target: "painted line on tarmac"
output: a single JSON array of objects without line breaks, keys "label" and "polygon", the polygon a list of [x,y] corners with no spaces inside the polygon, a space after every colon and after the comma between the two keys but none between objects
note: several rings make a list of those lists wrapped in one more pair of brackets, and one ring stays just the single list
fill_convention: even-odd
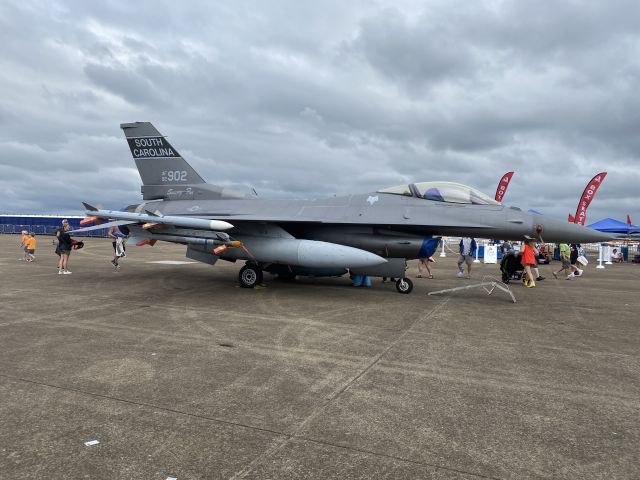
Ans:
[{"label": "painted line on tarmac", "polygon": [[[398,456],[335,443],[306,437],[302,435],[291,434],[277,430],[209,416],[192,413],[150,403],[122,398],[88,391],[77,388],[58,385],[0,373],[0,377],[7,379],[74,393],[137,406],[150,408],[166,412],[237,427],[271,434],[280,437],[284,437],[283,445],[292,440],[300,440],[319,445],[328,446],[339,449],[385,458],[410,464],[442,470],[492,480],[500,480],[499,478],[426,462],[418,461]],[[249,470],[243,469],[230,478],[241,478],[250,472],[257,459],[265,456],[261,455],[249,464]]]}]

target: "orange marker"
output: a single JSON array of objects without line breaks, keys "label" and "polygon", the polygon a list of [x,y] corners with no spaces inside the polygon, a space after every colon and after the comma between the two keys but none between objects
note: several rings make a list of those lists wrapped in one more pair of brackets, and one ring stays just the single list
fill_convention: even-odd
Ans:
[{"label": "orange marker", "polygon": [[85,225],[96,222],[96,220],[99,218],[97,217],[87,217],[81,220],[80,221],[80,225]]},{"label": "orange marker", "polygon": [[226,250],[228,248],[226,245],[222,245],[213,249],[213,253],[217,255],[222,252]]}]

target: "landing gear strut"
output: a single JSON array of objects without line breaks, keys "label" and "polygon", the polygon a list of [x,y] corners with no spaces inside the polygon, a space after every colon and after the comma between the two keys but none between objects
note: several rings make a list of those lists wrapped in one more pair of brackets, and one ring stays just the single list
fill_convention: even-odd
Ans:
[{"label": "landing gear strut", "polygon": [[404,294],[408,294],[412,291],[413,287],[413,283],[411,279],[405,277],[397,280],[396,284],[396,288],[398,292]]},{"label": "landing gear strut", "polygon": [[239,272],[239,279],[240,285],[244,288],[253,288],[257,285],[261,284],[263,280],[263,273],[261,268],[257,264],[253,263],[247,263]]}]

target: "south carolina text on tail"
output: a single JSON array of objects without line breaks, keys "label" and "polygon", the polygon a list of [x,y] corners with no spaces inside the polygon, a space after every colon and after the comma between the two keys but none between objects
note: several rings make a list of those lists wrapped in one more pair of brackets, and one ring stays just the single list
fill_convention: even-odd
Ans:
[{"label": "south carolina text on tail", "polygon": [[120,126],[124,132],[131,152],[142,180],[142,192],[144,200],[164,199],[171,200],[215,199],[227,196],[239,197],[228,192],[223,193],[224,188],[208,184],[153,125],[149,122],[122,123]]}]

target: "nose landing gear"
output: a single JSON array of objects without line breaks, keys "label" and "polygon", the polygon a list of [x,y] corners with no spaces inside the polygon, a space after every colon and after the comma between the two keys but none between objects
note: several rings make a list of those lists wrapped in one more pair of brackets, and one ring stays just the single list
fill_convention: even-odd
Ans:
[{"label": "nose landing gear", "polygon": [[413,288],[413,284],[412,280],[406,277],[397,280],[396,284],[396,288],[398,292],[404,294],[410,294]]}]

